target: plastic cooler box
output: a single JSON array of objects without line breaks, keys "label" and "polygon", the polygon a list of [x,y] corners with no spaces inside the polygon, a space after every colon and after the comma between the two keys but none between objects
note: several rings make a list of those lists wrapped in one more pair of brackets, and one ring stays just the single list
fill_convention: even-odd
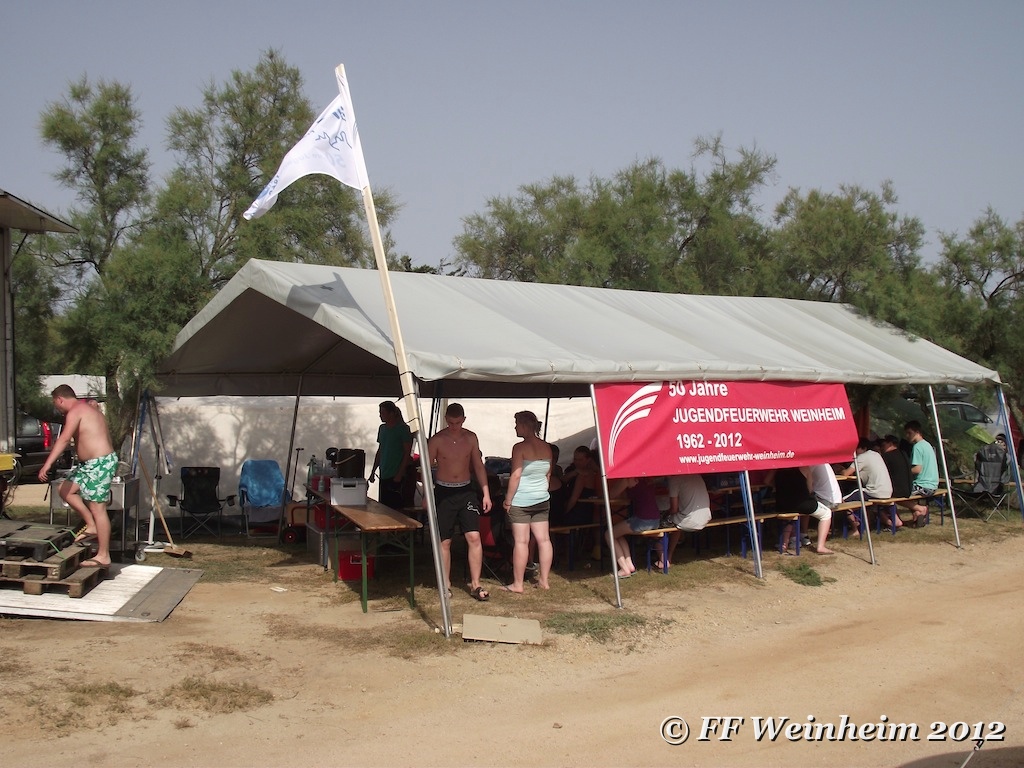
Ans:
[{"label": "plastic cooler box", "polygon": [[[362,567],[359,535],[337,535],[338,554],[338,563],[335,563],[335,555],[333,542],[328,541],[328,555],[333,569],[337,570],[339,579],[346,582],[361,581],[362,575]],[[370,580],[375,577],[375,556],[367,554],[367,576]]]},{"label": "plastic cooler box", "polygon": [[330,497],[332,505],[349,506],[365,506],[367,502],[368,484],[364,478],[332,478],[330,484]]}]

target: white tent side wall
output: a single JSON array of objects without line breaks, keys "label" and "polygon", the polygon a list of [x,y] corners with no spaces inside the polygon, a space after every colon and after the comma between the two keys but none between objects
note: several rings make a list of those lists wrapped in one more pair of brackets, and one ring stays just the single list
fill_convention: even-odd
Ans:
[{"label": "white tent side wall", "polygon": [[[177,472],[184,466],[216,466],[221,468],[221,494],[237,493],[239,472],[245,459],[276,459],[283,470],[287,466],[289,437],[294,409],[294,397],[222,397],[156,398],[166,451],[173,472],[162,481],[161,492],[178,493]],[[321,462],[328,446],[365,450],[367,476],[377,447],[378,402],[393,398],[311,397],[300,400],[295,446],[303,448],[292,489],[294,498],[303,498],[306,464],[314,454]],[[532,410],[543,420],[547,403],[543,400],[525,399],[463,400],[467,415],[466,428],[477,433],[484,456],[510,457],[512,444],[517,441],[513,426],[513,414],[520,410]],[[589,445],[595,434],[591,401],[587,397],[551,401],[547,438],[560,446],[563,465],[577,444]],[[147,468],[155,466],[155,448],[147,428],[141,444],[142,459]],[[377,498],[377,482],[370,485],[370,496]]]}]

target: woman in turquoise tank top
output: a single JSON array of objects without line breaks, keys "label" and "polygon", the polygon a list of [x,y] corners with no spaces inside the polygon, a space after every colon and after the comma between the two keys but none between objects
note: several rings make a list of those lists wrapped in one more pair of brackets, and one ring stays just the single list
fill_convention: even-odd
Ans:
[{"label": "woman in turquoise tank top", "polygon": [[552,459],[551,447],[540,437],[540,422],[532,412],[524,411],[515,414],[515,432],[522,440],[513,446],[510,475],[504,505],[511,523],[514,541],[513,560],[513,583],[506,588],[510,591],[522,594],[525,590],[524,583],[531,533],[536,540],[539,570],[538,587],[548,590],[552,556],[552,547],[549,535],[549,488]]}]

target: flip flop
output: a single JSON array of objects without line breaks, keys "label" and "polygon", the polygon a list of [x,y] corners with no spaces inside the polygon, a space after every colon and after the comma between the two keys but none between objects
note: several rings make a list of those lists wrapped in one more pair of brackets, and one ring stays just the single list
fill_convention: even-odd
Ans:
[{"label": "flip flop", "polygon": [[822,556],[836,555],[835,551],[819,552],[816,550],[814,550],[815,554]]},{"label": "flip flop", "polygon": [[470,595],[475,599],[481,602],[485,602],[489,600],[489,594],[482,586],[478,586],[470,591]]},{"label": "flip flop", "polygon": [[79,530],[75,532],[73,543],[77,544],[88,539],[93,539],[97,538],[97,533],[87,531],[85,526],[82,526]]},{"label": "flip flop", "polygon": [[94,567],[99,568],[105,571],[110,569],[111,565],[110,563],[103,563],[93,558],[92,558],[79,562],[79,568]]}]

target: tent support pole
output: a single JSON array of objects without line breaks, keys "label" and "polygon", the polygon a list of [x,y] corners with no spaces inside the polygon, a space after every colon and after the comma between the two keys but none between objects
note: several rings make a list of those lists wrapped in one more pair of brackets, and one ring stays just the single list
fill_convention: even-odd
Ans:
[{"label": "tent support pole", "polygon": [[947,497],[955,535],[956,547],[962,549],[959,533],[953,496],[953,485],[950,479],[942,438],[941,427],[939,422],[933,386],[929,383],[928,387],[932,416],[935,427],[939,452],[941,458],[943,475],[946,479]]},{"label": "tent support pole", "polygon": [[[1019,502],[1024,502],[1024,490],[1022,486],[1020,467],[1017,460],[1017,447],[1014,443],[1013,432],[1009,425],[1009,411],[1002,385],[998,384],[996,389],[1000,412],[1001,424],[1005,426],[1006,430],[1009,459],[1009,465],[1013,474]],[[1024,503],[1020,503],[1022,514],[1022,520],[1024,520]]]},{"label": "tent support pole", "polygon": [[[424,428],[415,433],[419,448],[420,466],[423,488],[423,497],[427,512],[429,532],[442,615],[442,629],[446,638],[450,638],[452,633],[451,610],[445,580],[440,537],[437,522],[436,510],[431,471],[431,463],[428,450],[428,437]],[[422,418],[422,414],[417,411],[416,417],[419,424],[425,424]],[[413,400],[419,410],[419,399],[417,395]]]},{"label": "tent support pole", "polygon": [[137,382],[138,390],[134,415],[134,422],[130,447],[129,461],[130,471],[133,476],[136,474],[138,463],[138,457],[141,445],[142,413],[144,392],[140,382]]},{"label": "tent support pole", "polygon": [[[288,450],[287,455],[284,476],[286,483],[291,475],[291,471],[292,453],[294,445],[297,426],[297,419],[303,386],[303,375],[300,374],[295,398]],[[282,506],[278,527],[278,543],[283,543],[283,537],[285,525],[286,508],[286,504]],[[289,501],[294,498],[294,488],[290,486],[287,488]],[[297,469],[298,457],[297,453],[295,459]]]},{"label": "tent support pole", "polygon": [[[616,602],[618,608],[623,608],[618,571],[618,567],[615,556],[615,547],[608,486],[604,457],[601,457],[600,463],[601,479],[604,498],[604,505],[611,564],[612,576],[614,581]],[[597,435],[601,434],[596,400],[595,387],[592,383],[589,387]],[[600,438],[598,444],[598,450],[600,455]]]},{"label": "tent support pole", "polygon": [[757,533],[757,524],[754,518],[754,509],[748,470],[744,469],[740,474],[741,491],[746,515],[754,562],[755,574],[756,578],[763,579],[763,573],[760,542]]},{"label": "tent support pole", "polygon": [[542,439],[547,443],[548,426],[550,415],[550,406],[551,402],[550,387],[545,399],[545,413],[543,423],[543,435]]},{"label": "tent support pole", "polygon": [[860,469],[857,454],[855,450],[853,458],[859,498],[861,507],[861,519],[863,523],[862,535],[866,536],[869,549],[870,561],[872,565],[877,565],[873,549],[870,531],[871,526],[868,517],[865,500],[865,494],[860,475]]}]

